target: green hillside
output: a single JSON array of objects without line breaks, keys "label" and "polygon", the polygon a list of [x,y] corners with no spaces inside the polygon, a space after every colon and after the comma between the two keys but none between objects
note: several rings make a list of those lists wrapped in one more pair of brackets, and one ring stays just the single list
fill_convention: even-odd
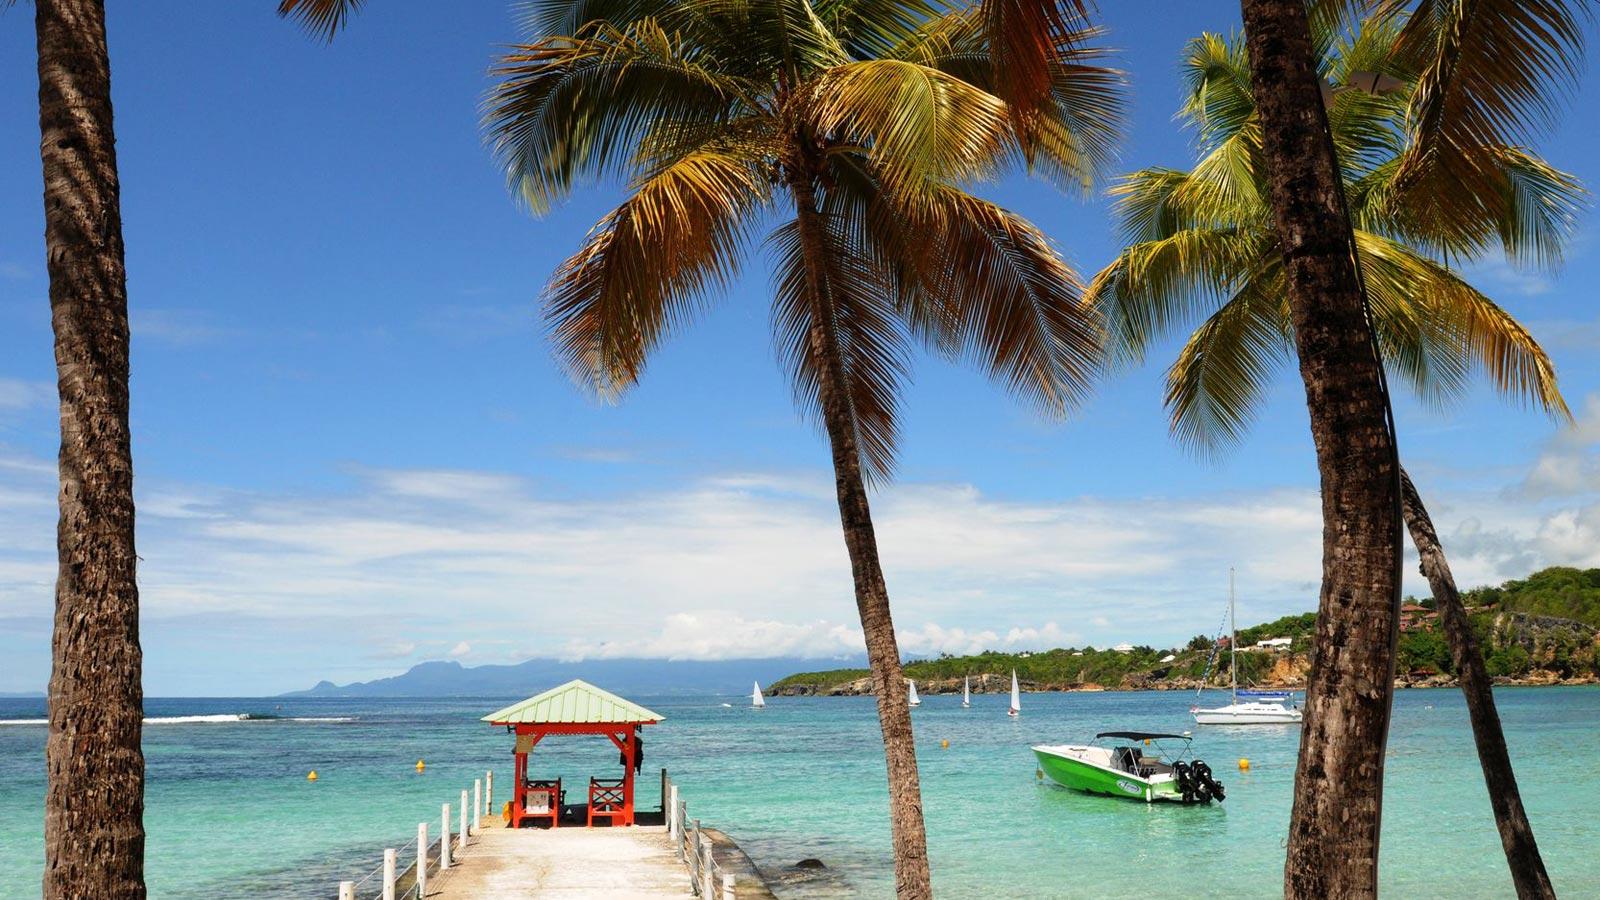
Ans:
[{"label": "green hillside", "polygon": [[[1471,619],[1491,676],[1518,678],[1540,669],[1565,679],[1600,674],[1593,628],[1600,628],[1600,570],[1553,567],[1495,587],[1477,588],[1464,593],[1464,604],[1474,609]],[[1170,687],[1194,683],[1205,670],[1213,649],[1213,639],[1199,634],[1181,648],[1159,649],[1142,645],[1127,653],[1091,647],[1012,653],[993,652],[910,661],[905,665],[905,675],[929,686],[925,690],[959,690],[960,678],[1004,678],[1007,686],[1013,669],[1022,681],[1040,688],[1066,688],[1076,686]],[[1238,632],[1239,645],[1245,649],[1267,638],[1293,638],[1289,654],[1241,653],[1238,658],[1241,684],[1266,683],[1269,669],[1282,662],[1304,663],[1309,653],[1316,613],[1307,612],[1244,628]],[[1451,673],[1454,669],[1444,633],[1431,627],[1400,634],[1396,671],[1403,676]],[[772,693],[830,693],[870,676],[867,669],[841,669],[793,674],[769,686]],[[1227,681],[1227,656],[1222,653],[1213,668],[1212,681]],[[1002,687],[991,679],[981,689],[992,691]],[[1573,620],[1589,627],[1559,623],[1550,619]],[[1431,597],[1419,601],[1431,608]]]},{"label": "green hillside", "polygon": [[1536,572],[1525,579],[1508,581],[1497,587],[1484,587],[1465,592],[1463,599],[1467,606],[1494,606],[1504,611],[1572,619],[1600,629],[1600,568],[1582,569],[1563,567],[1553,567]]}]

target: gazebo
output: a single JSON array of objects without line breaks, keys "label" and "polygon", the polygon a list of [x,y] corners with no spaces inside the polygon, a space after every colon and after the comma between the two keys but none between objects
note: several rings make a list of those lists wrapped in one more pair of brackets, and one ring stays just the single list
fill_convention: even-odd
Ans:
[{"label": "gazebo", "polygon": [[514,754],[515,790],[509,825],[520,828],[526,820],[548,819],[552,828],[559,827],[565,798],[560,779],[530,780],[527,758],[536,745],[548,735],[604,735],[619,749],[623,771],[621,779],[590,778],[585,823],[591,828],[598,817],[613,825],[634,824],[634,775],[643,762],[639,728],[663,721],[661,715],[581,680],[576,679],[483,717],[484,722],[505,727],[516,735]]}]

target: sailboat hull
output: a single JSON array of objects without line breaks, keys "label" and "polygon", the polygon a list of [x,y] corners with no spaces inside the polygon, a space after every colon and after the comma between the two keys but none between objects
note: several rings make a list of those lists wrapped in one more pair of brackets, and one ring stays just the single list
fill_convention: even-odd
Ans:
[{"label": "sailboat hull", "polygon": [[1242,703],[1214,709],[1195,709],[1192,713],[1197,724],[1206,725],[1278,724],[1299,724],[1304,716],[1299,708],[1287,708],[1280,704]]}]

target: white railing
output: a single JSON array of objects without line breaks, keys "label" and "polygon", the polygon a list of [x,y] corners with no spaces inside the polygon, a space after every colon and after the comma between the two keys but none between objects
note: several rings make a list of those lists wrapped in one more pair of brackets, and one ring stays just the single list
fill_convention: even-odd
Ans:
[{"label": "white railing", "polygon": [[680,796],[678,786],[663,773],[663,782],[666,789],[664,809],[668,834],[677,855],[687,868],[692,892],[703,900],[736,900],[737,882],[735,874],[724,869],[715,858],[712,839],[703,833],[699,819],[687,819],[687,803]]},{"label": "white railing", "polygon": [[[429,880],[458,863],[471,838],[480,833],[483,816],[489,813],[492,802],[493,778],[491,770],[483,779],[475,780],[472,791],[462,790],[460,796],[459,825],[452,836],[452,804],[446,803],[441,806],[441,837],[431,844],[428,839],[428,822],[419,822],[415,838],[406,844],[384,850],[381,864],[358,880],[341,881],[338,890],[339,900],[416,900],[425,896]],[[399,863],[406,858],[411,862],[402,870]]]}]

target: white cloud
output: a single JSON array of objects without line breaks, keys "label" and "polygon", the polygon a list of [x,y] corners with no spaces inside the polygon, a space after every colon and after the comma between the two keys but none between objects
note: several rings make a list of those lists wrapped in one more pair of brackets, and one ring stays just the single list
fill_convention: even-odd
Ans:
[{"label": "white cloud", "polygon": [[[269,495],[180,483],[140,482],[140,573],[146,633],[155,641],[201,622],[244,621],[259,635],[290,635],[308,655],[321,641],[350,678],[388,674],[399,660],[468,655],[476,662],[510,662],[533,656],[709,659],[783,655],[834,657],[859,654],[862,643],[830,479],[826,472],[731,472],[656,490],[601,496],[556,496],[531,479],[490,471],[355,469],[345,490],[305,495]],[[875,520],[900,639],[907,654],[1114,643],[1170,644],[1214,627],[1225,600],[1229,565],[1239,569],[1240,616],[1252,622],[1313,608],[1320,574],[1320,516],[1316,492],[1309,487],[1126,498],[1006,499],[953,483],[902,483],[874,496]],[[1514,489],[1463,492],[1419,482],[1463,585],[1497,582],[1548,564],[1600,565],[1600,399],[1590,399],[1578,428],[1552,439]],[[0,616],[47,616],[54,573],[54,466],[0,449]],[[1408,590],[1426,590],[1408,566]]]},{"label": "white cloud", "polygon": [[5,377],[0,377],[0,412],[19,411],[47,406],[54,402],[56,395],[54,385],[44,382]]},{"label": "white cloud", "polygon": [[155,341],[172,346],[191,346],[203,344],[235,334],[237,330],[216,325],[214,317],[206,310],[132,308],[129,313],[130,319],[130,331],[135,341]]}]

